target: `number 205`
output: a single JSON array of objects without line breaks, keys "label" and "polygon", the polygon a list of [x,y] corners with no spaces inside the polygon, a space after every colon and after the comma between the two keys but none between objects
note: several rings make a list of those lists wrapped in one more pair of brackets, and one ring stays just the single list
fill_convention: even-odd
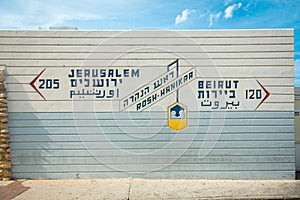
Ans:
[{"label": "number 205", "polygon": [[39,79],[39,84],[40,82],[39,89],[59,89],[60,83],[59,84],[59,79]]}]

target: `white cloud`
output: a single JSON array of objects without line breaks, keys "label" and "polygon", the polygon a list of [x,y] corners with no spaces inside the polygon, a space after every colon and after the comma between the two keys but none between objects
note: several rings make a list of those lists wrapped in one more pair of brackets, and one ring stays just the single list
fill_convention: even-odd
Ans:
[{"label": "white cloud", "polygon": [[189,15],[193,12],[195,12],[195,10],[186,9],[182,11],[181,15],[177,15],[176,19],[175,20],[175,25],[177,25],[181,23],[186,21],[187,20]]},{"label": "white cloud", "polygon": [[251,2],[249,3],[245,6],[242,8],[247,11],[248,11],[250,6],[251,6],[252,3]]},{"label": "white cloud", "polygon": [[220,12],[216,14],[210,14],[209,21],[209,27],[212,27],[213,23],[219,19],[222,13],[223,12]]},{"label": "white cloud", "polygon": [[232,0],[224,0],[224,4],[227,5],[231,3],[232,2],[234,1]]},{"label": "white cloud", "polygon": [[89,20],[98,20],[105,19],[97,15],[86,13],[78,13],[71,15],[67,13],[65,14],[58,14],[54,16],[53,17],[51,21],[47,23],[42,25],[43,27],[47,27],[61,25],[65,23],[66,22],[74,20],[84,20],[88,21]]},{"label": "white cloud", "polygon": [[242,4],[240,1],[238,4],[234,4],[230,6],[228,6],[225,10],[224,18],[229,19],[227,18],[232,18],[233,16],[233,12],[239,9],[240,7],[241,9]]}]

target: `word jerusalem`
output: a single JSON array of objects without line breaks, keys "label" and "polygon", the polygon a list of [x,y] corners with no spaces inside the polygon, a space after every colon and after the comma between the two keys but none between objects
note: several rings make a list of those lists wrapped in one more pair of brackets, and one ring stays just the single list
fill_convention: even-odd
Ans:
[{"label": "word jerusalem", "polygon": [[127,69],[129,68],[119,69],[108,68],[106,69],[71,69],[71,71],[69,75],[69,78],[88,78],[107,77],[113,78],[132,77],[139,77],[139,69]]}]

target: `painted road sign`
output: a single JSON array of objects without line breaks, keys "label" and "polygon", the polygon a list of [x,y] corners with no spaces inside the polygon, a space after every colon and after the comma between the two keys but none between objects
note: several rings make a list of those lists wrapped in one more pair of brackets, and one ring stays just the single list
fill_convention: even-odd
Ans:
[{"label": "painted road sign", "polygon": [[[181,102],[190,107],[189,110],[196,111],[247,110],[259,110],[263,103],[272,96],[268,89],[263,85],[259,79],[242,79],[236,78],[232,79],[212,78],[209,79],[201,77],[201,67],[180,67],[180,73],[177,78],[175,74],[175,69],[166,70],[166,67],[158,67],[154,70],[150,68],[141,67],[136,67],[123,68],[119,67],[96,67],[91,68],[87,67],[71,67],[60,69],[52,67],[50,68],[42,68],[30,82],[31,90],[38,94],[30,99],[35,100],[60,101],[68,102],[77,101],[92,101],[100,105],[95,107],[95,111],[99,112],[103,111],[103,107],[108,111],[143,111],[151,109],[153,111],[161,111],[161,108],[152,107],[158,103],[166,108],[175,100],[174,95],[179,94]],[[107,102],[112,102],[108,105],[107,106]]]}]

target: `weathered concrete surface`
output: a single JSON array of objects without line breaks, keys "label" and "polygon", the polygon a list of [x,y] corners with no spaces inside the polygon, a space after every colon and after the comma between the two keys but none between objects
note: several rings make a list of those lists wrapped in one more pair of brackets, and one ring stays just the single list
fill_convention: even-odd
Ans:
[{"label": "weathered concrete surface", "polygon": [[137,179],[133,181],[131,188],[130,199],[251,199],[255,198],[260,199],[267,198],[265,199],[284,198],[300,198],[300,181],[264,181],[248,180],[244,181],[240,180],[147,180]]},{"label": "weathered concrete surface", "polygon": [[97,179],[89,180],[82,179],[78,180],[30,180],[23,182],[23,186],[30,187],[32,188],[17,197],[14,199],[23,200],[27,200],[29,199],[34,200],[38,200],[42,199],[46,200],[55,199],[109,199],[117,199],[115,200],[124,199],[128,199],[128,189],[130,184],[129,179]]},{"label": "weathered concrete surface", "polygon": [[[231,199],[300,199],[300,181],[287,181],[275,180],[271,181],[255,180],[173,180],[141,179],[97,179],[93,180],[81,179],[79,180],[29,180],[22,183],[25,187],[31,187],[29,189],[15,198],[16,199],[91,199],[128,199],[132,200],[145,199]],[[0,186],[5,187],[4,183],[0,181]]]}]

